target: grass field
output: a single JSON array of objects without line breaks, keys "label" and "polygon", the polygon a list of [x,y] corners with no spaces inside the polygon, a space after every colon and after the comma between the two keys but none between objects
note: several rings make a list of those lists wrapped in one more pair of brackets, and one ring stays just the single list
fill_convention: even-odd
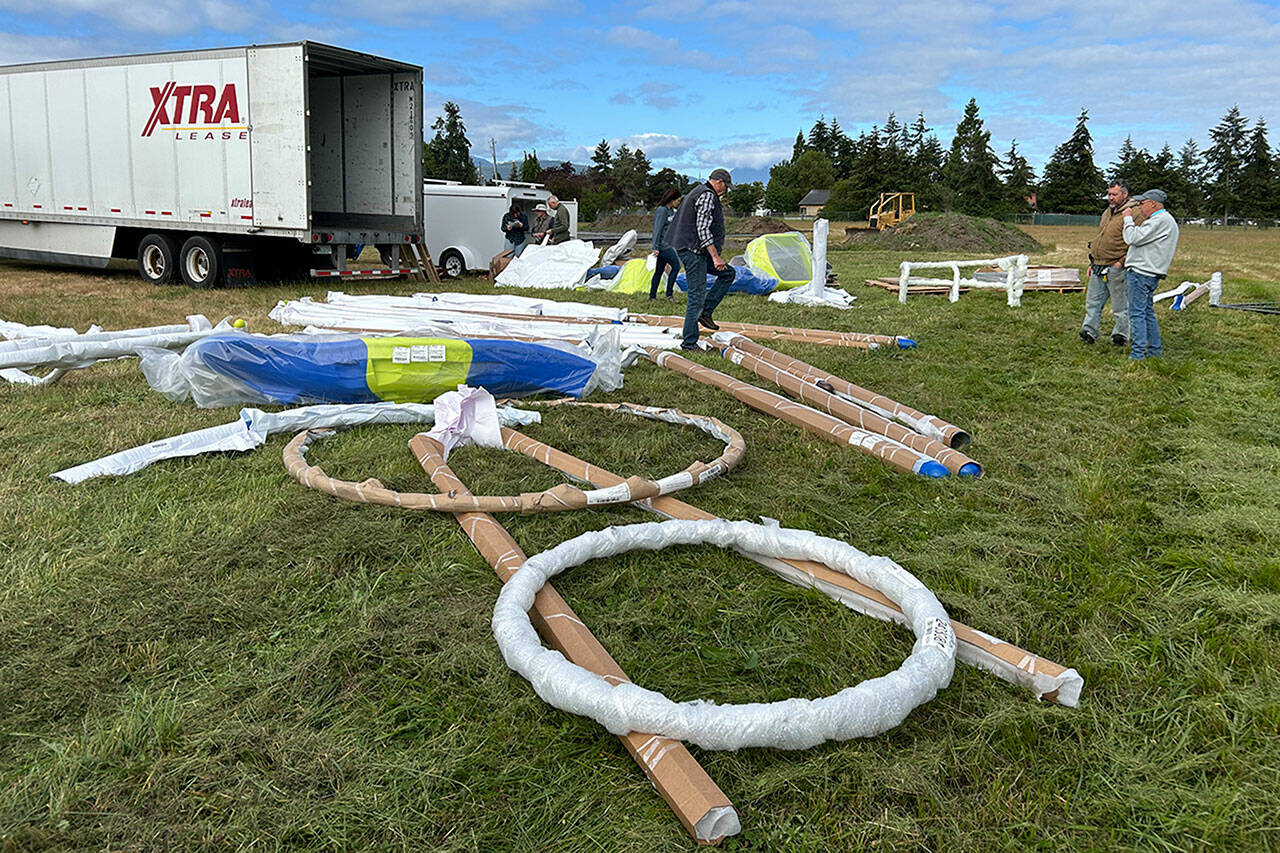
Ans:
[{"label": "grass field", "polygon": [[[930,586],[955,618],[1082,672],[1087,682],[1079,709],[1064,709],[962,664],[949,688],[887,735],[796,752],[693,753],[738,807],[745,829],[725,850],[1271,849],[1280,839],[1280,318],[1195,306],[1180,315],[1159,308],[1166,357],[1131,365],[1118,348],[1077,340],[1083,296],[1029,293],[1015,310],[997,293],[911,298],[905,306],[861,279],[896,274],[899,254],[836,250],[831,263],[858,300],[850,312],[801,309],[734,295],[718,318],[911,335],[916,351],[872,352],[794,344],[778,348],[970,430],[985,479],[932,481],[900,475],[647,364],[628,371],[624,390],[603,397],[711,413],[744,432],[749,452],[740,469],[682,497],[728,519],[776,518],[896,559]],[[617,740],[594,723],[549,708],[505,668],[488,629],[498,581],[450,517],[347,504],[296,485],[279,462],[284,436],[255,453],[165,462],[130,477],[66,487],[48,473],[114,451],[236,417],[170,402],[149,390],[133,360],[80,370],[49,389],[0,388],[0,845],[7,849],[688,849],[692,843]],[[564,574],[555,585],[635,681],[679,700],[754,701],[826,694],[898,666],[911,635],[784,583],[738,556],[699,546],[590,563]],[[0,319],[113,328],[179,321],[187,313],[245,316],[254,330],[274,330],[265,314],[277,299],[325,291],[314,283],[207,292],[148,288],[129,269],[84,274],[0,263]],[[554,412],[528,433],[622,474],[663,475],[718,452],[716,441],[673,427],[572,409]],[[1227,302],[1280,300],[1280,233],[1186,230],[1171,281],[1224,271]],[[405,447],[412,427],[358,429],[316,446],[310,457],[336,476],[419,490],[431,488]],[[531,460],[495,451],[462,450],[451,461],[474,493],[507,494],[547,487],[561,478]],[[635,508],[504,519],[529,554],[586,530],[650,518]],[[1089,229],[1030,228],[1052,251],[1032,261],[1080,264]],[[411,292],[421,284],[378,282],[362,292]],[[707,354],[698,360],[754,382],[751,376]],[[613,295],[576,295],[580,299],[645,307]],[[491,293],[489,282],[465,279],[456,289]]]}]

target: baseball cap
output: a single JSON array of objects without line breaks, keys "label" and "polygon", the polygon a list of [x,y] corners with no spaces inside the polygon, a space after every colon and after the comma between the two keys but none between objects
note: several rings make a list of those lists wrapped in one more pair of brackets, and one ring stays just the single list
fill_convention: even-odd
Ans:
[{"label": "baseball cap", "polygon": [[1163,205],[1167,199],[1167,194],[1163,191],[1159,189],[1151,189],[1136,197],[1135,201],[1141,201],[1150,200]]},{"label": "baseball cap", "polygon": [[722,168],[716,168],[710,174],[707,180],[718,180],[723,182],[727,189],[732,187],[732,179],[729,171]]}]

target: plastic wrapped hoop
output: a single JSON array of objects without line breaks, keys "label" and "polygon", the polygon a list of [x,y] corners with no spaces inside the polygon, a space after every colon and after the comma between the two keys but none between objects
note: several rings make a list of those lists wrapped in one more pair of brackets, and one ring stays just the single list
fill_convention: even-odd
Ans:
[{"label": "plastic wrapped hoop", "polygon": [[[869,556],[850,545],[806,531],[718,520],[714,521],[671,521],[619,526],[584,534],[528,559],[504,585],[493,611],[493,632],[508,666],[528,679],[541,699],[562,710],[593,718],[615,735],[639,730],[690,742],[704,748],[734,750],[745,747],[808,748],[826,741],[873,736],[891,729],[950,682],[955,662],[956,639],[948,617],[938,600],[919,580],[888,558]],[[586,561],[639,549],[656,550],[675,544],[711,544],[774,557],[811,559],[843,572],[882,592],[901,607],[918,640],[899,669],[817,700],[795,698],[767,704],[719,705],[704,701],[675,703],[660,693],[626,682],[614,684],[543,647],[527,616],[537,591],[554,575]]]}]

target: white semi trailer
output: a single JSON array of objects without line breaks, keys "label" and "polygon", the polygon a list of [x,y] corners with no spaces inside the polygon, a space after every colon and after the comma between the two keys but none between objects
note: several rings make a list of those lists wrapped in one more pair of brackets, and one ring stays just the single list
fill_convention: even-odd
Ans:
[{"label": "white semi trailer", "polygon": [[[397,270],[402,245],[422,240],[422,67],[311,42],[292,43],[54,62],[0,67],[0,257],[104,268],[111,258],[133,258],[146,281],[208,287],[232,278],[306,274],[391,274]],[[346,269],[355,245],[377,245],[389,267],[371,271]]]}]

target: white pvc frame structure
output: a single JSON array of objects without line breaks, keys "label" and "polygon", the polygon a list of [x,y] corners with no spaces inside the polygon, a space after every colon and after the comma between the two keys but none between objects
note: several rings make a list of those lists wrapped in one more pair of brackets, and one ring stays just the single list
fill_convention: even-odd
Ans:
[{"label": "white pvc frame structure", "polygon": [[[961,287],[1003,290],[1007,292],[1007,304],[1011,307],[1021,307],[1021,298],[1027,277],[1028,255],[1018,255],[992,259],[918,262],[907,261],[901,262],[899,282],[899,302],[906,304],[909,284],[917,284],[950,286],[949,301],[953,303],[958,301]],[[965,279],[961,278],[960,268],[988,267],[993,265],[1006,272],[1005,282],[997,283],[980,281],[972,277]],[[913,277],[911,272],[917,269],[950,269],[953,276],[949,279]]]}]

